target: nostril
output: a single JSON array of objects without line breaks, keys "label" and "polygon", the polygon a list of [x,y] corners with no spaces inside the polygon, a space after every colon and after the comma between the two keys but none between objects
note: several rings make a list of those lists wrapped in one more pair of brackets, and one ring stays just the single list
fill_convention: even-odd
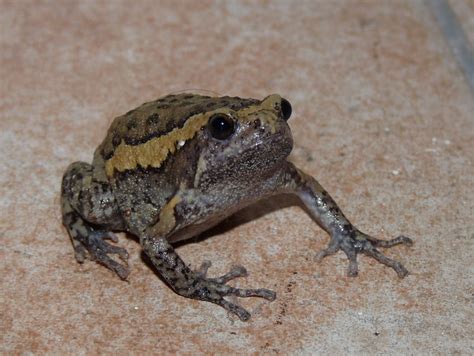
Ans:
[{"label": "nostril", "polygon": [[261,123],[260,119],[257,119],[253,121],[253,125],[255,129],[259,128],[261,125]]}]

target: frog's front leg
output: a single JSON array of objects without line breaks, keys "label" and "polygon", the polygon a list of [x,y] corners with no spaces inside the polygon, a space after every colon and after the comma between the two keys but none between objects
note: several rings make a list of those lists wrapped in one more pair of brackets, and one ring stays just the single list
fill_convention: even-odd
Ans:
[{"label": "frog's front leg", "polygon": [[175,224],[174,207],[177,202],[177,198],[173,198],[163,210],[160,214],[160,218],[157,224],[146,231],[140,238],[141,245],[155,267],[162,277],[176,293],[182,296],[190,298],[214,303],[221,306],[231,313],[236,314],[242,321],[246,321],[251,317],[250,313],[243,308],[224,299],[226,296],[249,297],[260,297],[271,301],[276,298],[276,293],[267,289],[242,289],[232,287],[226,284],[230,280],[248,275],[246,269],[240,266],[234,266],[229,272],[222,276],[217,278],[207,278],[207,271],[210,266],[210,262],[204,262],[200,268],[196,271],[191,270],[178,255],[167,239]]},{"label": "frog's front leg", "polygon": [[348,276],[354,276],[358,275],[357,254],[362,253],[371,257],[395,270],[400,278],[405,277],[408,273],[407,269],[400,263],[385,256],[377,250],[377,247],[388,248],[399,244],[412,245],[412,241],[409,237],[402,236],[389,240],[382,240],[366,235],[353,226],[344,215],[335,202],[319,183],[312,177],[297,169],[292,163],[287,163],[283,178],[283,190],[292,193],[297,194],[304,203],[318,223],[330,234],[331,238],[328,247],[317,254],[316,258],[319,260],[340,250],[346,253],[349,260]]},{"label": "frog's front leg", "polygon": [[[113,195],[107,182],[96,181],[93,177],[93,167],[89,164],[82,162],[75,162],[69,166],[63,178],[61,193],[61,200],[63,223],[69,234],[74,248],[76,260],[81,264],[88,258],[101,264],[114,271],[121,279],[126,279],[129,273],[127,264],[128,252],[123,248],[109,244],[106,240],[118,241],[118,237],[108,230],[122,228],[120,214]],[[125,265],[119,263],[109,256],[113,254],[118,255]]]}]

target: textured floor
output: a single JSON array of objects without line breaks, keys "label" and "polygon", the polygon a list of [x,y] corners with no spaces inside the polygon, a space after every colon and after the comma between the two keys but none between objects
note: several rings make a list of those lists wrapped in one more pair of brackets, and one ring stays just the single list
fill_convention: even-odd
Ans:
[{"label": "textured floor", "polygon": [[[474,98],[431,13],[422,1],[329,1],[240,3],[233,1],[137,2],[111,1],[0,1],[0,148],[2,152],[0,178],[0,353],[98,353],[105,352],[268,353],[474,354],[474,280]],[[178,253],[194,267],[206,259],[214,261],[210,274],[220,275],[234,264],[245,264],[251,276],[234,282],[237,286],[264,287],[275,289],[279,298],[271,303],[255,299],[240,300],[254,315],[248,323],[240,322],[215,305],[180,298],[164,285],[142,260],[137,242],[120,234],[120,243],[130,251],[132,271],[127,284],[96,263],[76,264],[68,237],[60,222],[59,189],[61,176],[69,162],[76,160],[90,161],[112,118],[162,94],[189,89],[205,89],[216,93],[261,98],[276,91],[293,102],[294,115],[290,122],[296,145],[291,160],[315,177],[334,196],[348,217],[362,230],[385,239],[403,233],[416,240],[413,248],[399,247],[388,250],[386,254],[403,262],[412,274],[400,281],[394,272],[365,257],[360,258],[360,277],[352,279],[345,276],[347,264],[342,253],[315,264],[312,257],[327,244],[328,237],[298,206],[289,206],[281,199],[273,199],[244,210],[207,239],[179,246]],[[474,4],[470,1],[452,1],[468,37],[473,40]]]}]

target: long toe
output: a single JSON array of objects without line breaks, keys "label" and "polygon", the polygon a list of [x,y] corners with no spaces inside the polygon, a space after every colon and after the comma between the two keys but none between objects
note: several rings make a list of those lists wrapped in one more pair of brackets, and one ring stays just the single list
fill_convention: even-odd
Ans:
[{"label": "long toe", "polygon": [[233,279],[241,277],[246,277],[248,274],[246,269],[242,266],[234,266],[229,272],[224,275],[220,277],[211,279],[217,283],[222,284],[224,284]]},{"label": "long toe", "polygon": [[225,299],[221,299],[218,304],[225,308],[228,311],[233,314],[237,315],[241,321],[247,321],[250,319],[251,315],[248,311],[241,307],[237,305],[227,301]]},{"label": "long toe", "polygon": [[234,288],[230,288],[226,294],[229,295],[234,295],[240,297],[258,297],[266,299],[272,301],[276,299],[276,294],[274,291],[266,289],[246,289]]}]

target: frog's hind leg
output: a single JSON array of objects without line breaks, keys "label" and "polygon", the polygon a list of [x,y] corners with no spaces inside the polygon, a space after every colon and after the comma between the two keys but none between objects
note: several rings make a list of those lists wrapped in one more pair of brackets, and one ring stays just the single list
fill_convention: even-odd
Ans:
[{"label": "frog's hind leg", "polygon": [[241,266],[235,266],[227,273],[219,277],[213,278],[207,278],[207,271],[211,265],[209,261],[204,262],[197,271],[192,271],[177,254],[166,238],[162,237],[156,238],[146,237],[142,237],[141,242],[145,252],[150,258],[153,264],[162,277],[176,293],[185,297],[210,302],[221,306],[231,313],[235,314],[243,321],[247,321],[251,316],[249,312],[239,305],[227,301],[224,297],[230,296],[245,297],[258,297],[273,301],[276,297],[276,293],[270,290],[261,288],[257,289],[243,289],[230,286],[226,283],[236,278],[246,276],[247,272],[245,268]]},{"label": "frog's hind leg", "polygon": [[[70,165],[63,178],[61,196],[63,223],[69,234],[74,248],[76,260],[82,264],[87,258],[101,264],[114,271],[122,279],[126,279],[129,274],[127,263],[128,255],[127,251],[123,248],[109,244],[106,240],[118,242],[118,238],[105,228],[107,220],[113,221],[117,212],[114,203],[113,197],[107,184],[93,181],[92,176],[93,169],[91,165],[81,162],[77,162]],[[126,265],[120,264],[108,255],[116,254]]]}]

